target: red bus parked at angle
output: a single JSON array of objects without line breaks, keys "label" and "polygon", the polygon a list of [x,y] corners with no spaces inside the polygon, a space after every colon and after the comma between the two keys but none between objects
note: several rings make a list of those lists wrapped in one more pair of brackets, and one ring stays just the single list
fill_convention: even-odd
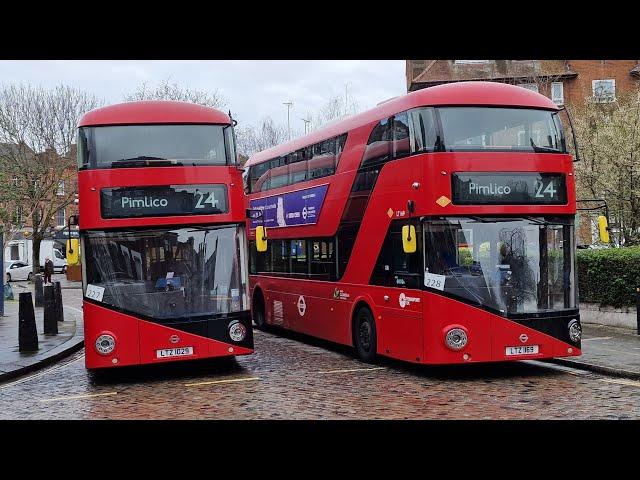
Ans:
[{"label": "red bus parked at angle", "polygon": [[246,186],[249,193],[250,285],[253,319],[258,328],[274,325],[354,347],[365,362],[382,355],[410,362],[433,364],[500,361],[581,355],[581,327],[577,301],[574,232],[576,205],[572,158],[568,152],[557,105],[544,96],[520,87],[488,82],[465,82],[428,88],[387,101],[377,107],[253,156],[247,163]]},{"label": "red bus parked at angle", "polygon": [[188,103],[149,101],[120,104],[94,110],[86,114],[79,123],[78,152],[79,225],[81,238],[84,293],[83,310],[87,369],[246,354],[254,350],[247,292],[246,215],[241,173],[237,167],[232,119],[220,111]]}]

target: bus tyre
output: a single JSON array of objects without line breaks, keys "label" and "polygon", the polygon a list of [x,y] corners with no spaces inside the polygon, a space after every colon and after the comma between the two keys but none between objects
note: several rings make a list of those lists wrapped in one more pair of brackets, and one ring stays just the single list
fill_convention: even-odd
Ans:
[{"label": "bus tyre", "polygon": [[264,302],[263,298],[261,294],[257,294],[254,298],[253,307],[253,321],[258,329],[263,330],[266,328],[265,310],[264,306]]},{"label": "bus tyre", "polygon": [[376,350],[377,340],[375,322],[374,318],[368,307],[361,307],[357,312],[354,319],[354,344],[359,357],[363,361],[367,363],[373,363],[376,357]]}]

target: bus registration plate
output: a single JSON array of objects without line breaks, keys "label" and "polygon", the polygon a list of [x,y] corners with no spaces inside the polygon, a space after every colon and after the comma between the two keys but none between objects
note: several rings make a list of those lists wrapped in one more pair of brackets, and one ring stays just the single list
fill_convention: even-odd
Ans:
[{"label": "bus registration plate", "polygon": [[533,355],[539,353],[539,345],[528,345],[526,346],[514,346],[506,347],[506,352],[505,352],[507,356],[520,355]]},{"label": "bus registration plate", "polygon": [[186,356],[193,355],[193,347],[182,347],[178,348],[162,349],[156,350],[156,354],[157,358],[166,358],[171,357]]}]

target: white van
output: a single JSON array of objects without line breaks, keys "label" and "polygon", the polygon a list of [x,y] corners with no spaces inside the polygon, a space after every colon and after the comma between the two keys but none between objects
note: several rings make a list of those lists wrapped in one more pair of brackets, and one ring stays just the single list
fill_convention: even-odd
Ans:
[{"label": "white van", "polygon": [[[33,242],[30,238],[25,240],[14,240],[9,242],[5,248],[4,258],[6,262],[17,261],[21,261],[31,265],[32,261],[32,256]],[[52,240],[42,240],[40,246],[40,266],[42,271],[46,257],[50,257],[54,264],[54,272],[59,273],[66,273],[67,261],[62,251],[55,247],[55,242]]]}]

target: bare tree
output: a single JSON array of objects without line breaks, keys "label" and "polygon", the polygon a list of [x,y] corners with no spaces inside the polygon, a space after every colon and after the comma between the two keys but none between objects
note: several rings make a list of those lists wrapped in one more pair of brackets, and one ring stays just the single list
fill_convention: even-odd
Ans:
[{"label": "bare tree", "polygon": [[257,127],[246,126],[236,128],[236,134],[238,146],[238,152],[243,156],[247,157],[264,150],[280,144],[286,141],[288,136],[286,126],[276,124],[271,117],[267,116],[260,123]]},{"label": "bare tree", "polygon": [[[11,179],[11,196],[1,197],[0,202],[9,213],[5,218],[11,218],[16,209],[21,209],[23,221],[30,226],[33,243],[32,265],[36,273],[39,269],[40,242],[55,229],[53,223],[56,213],[70,204],[75,199],[76,187],[76,154],[75,141],[77,126],[82,115],[100,104],[95,96],[68,86],[59,86],[51,90],[25,85],[0,86],[0,169],[5,177]],[[7,221],[4,228],[15,232],[15,222]]]},{"label": "bare tree", "polygon": [[[288,138],[286,125],[277,125],[271,117],[267,116],[256,126],[240,126],[236,128],[236,134],[240,158],[246,159],[254,154],[285,142]],[[352,98],[346,94],[342,96],[337,94],[330,97],[315,115],[308,112],[304,120],[308,123],[307,133],[316,130],[328,123],[358,112],[359,108],[358,103]],[[302,129],[294,129],[291,134],[293,139],[305,133]]]},{"label": "bare tree", "polygon": [[217,89],[212,92],[208,92],[203,90],[192,89],[173,83],[169,83],[169,79],[165,79],[159,83],[156,87],[149,87],[146,82],[141,84],[136,91],[125,96],[125,101],[156,100],[165,100],[189,102],[213,108],[222,108],[226,106],[227,102],[225,98],[219,93]]},{"label": "bare tree", "polygon": [[613,101],[597,101],[590,99],[583,104],[574,108],[571,112],[579,142],[583,162],[576,163],[576,177],[579,197],[590,198],[603,198],[607,200],[617,232],[619,243],[625,245],[640,245],[640,87],[633,92],[619,96]]},{"label": "bare tree", "polygon": [[336,94],[330,97],[325,104],[321,107],[319,111],[312,119],[310,131],[318,129],[330,122],[336,120],[355,114],[359,111],[359,105],[354,99],[346,94],[344,96]]}]

